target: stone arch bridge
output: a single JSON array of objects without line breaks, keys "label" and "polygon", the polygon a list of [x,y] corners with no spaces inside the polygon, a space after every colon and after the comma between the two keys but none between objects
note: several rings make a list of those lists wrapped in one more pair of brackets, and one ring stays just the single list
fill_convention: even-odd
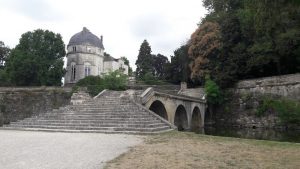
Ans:
[{"label": "stone arch bridge", "polygon": [[170,94],[156,91],[152,88],[148,88],[138,97],[138,102],[143,105],[150,110],[162,117],[170,123],[176,126],[180,130],[192,130],[198,128],[204,127],[205,112],[207,104],[205,99],[196,98],[182,95],[174,94]]}]

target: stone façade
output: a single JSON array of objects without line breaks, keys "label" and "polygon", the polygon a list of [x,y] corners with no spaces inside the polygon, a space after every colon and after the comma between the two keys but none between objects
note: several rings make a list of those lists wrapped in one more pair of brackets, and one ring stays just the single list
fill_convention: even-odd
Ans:
[{"label": "stone fa\u00e7ade", "polygon": [[66,84],[75,83],[81,79],[87,76],[100,76],[109,72],[117,70],[122,70],[124,74],[128,74],[128,66],[123,63],[125,62],[121,59],[116,59],[110,56],[104,56],[103,36],[99,38],[88,30],[85,26],[82,31],[72,36],[67,47],[67,65],[66,69],[67,71],[64,79]]}]

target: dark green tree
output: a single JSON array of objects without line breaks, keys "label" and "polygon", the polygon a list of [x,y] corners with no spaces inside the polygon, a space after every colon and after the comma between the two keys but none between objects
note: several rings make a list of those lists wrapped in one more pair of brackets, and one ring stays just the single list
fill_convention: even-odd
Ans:
[{"label": "dark green tree", "polygon": [[4,42],[0,41],[0,69],[3,69],[4,67],[5,61],[9,55],[10,51],[10,48],[6,46],[5,46]]},{"label": "dark green tree", "polygon": [[64,63],[63,58],[65,55],[65,46],[63,42],[62,38],[60,34],[56,34],[50,31],[40,29],[30,32],[24,33],[20,39],[19,43],[12,51],[8,59],[7,58],[6,70],[11,84],[19,86],[37,86],[44,85],[51,86],[55,85],[57,86],[61,85],[61,80],[65,72],[63,65]]},{"label": "dark green tree", "polygon": [[153,55],[153,61],[154,75],[157,79],[161,80],[165,80],[166,78],[166,73],[167,75],[166,70],[167,66],[169,63],[169,61],[167,57],[161,54],[156,54],[158,55]]},{"label": "dark green tree", "polygon": [[138,79],[142,79],[145,74],[149,72],[153,73],[153,58],[151,54],[151,48],[147,40],[144,40],[140,47],[140,48],[138,56],[136,63],[137,68],[136,69],[136,78]]},{"label": "dark green tree", "polygon": [[174,56],[171,56],[171,61],[167,66],[167,80],[171,82],[172,83],[178,84],[181,82],[188,82],[190,81],[190,77],[189,79],[191,73],[189,67],[190,57],[189,59],[188,50],[189,46],[187,45],[182,45],[182,46],[174,51]]}]

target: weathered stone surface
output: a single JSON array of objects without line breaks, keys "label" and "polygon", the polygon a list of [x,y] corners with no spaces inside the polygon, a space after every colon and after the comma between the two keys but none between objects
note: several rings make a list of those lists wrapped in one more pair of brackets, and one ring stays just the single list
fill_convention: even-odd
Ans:
[{"label": "weathered stone surface", "polygon": [[[264,128],[283,128],[288,127],[280,124],[280,120],[275,112],[267,112],[264,116],[260,117],[256,116],[256,111],[265,96],[275,98],[282,98],[280,97],[291,99],[296,101],[300,101],[300,74],[292,74],[290,75],[278,76],[263,78],[247,80],[241,81],[237,83],[236,88],[227,90],[230,94],[227,97],[227,101],[216,110],[215,115],[215,124],[220,125],[228,126],[251,127],[255,128],[259,127]],[[294,128],[298,128],[297,126],[293,126]]]},{"label": "weathered stone surface", "polygon": [[242,93],[263,94],[270,94],[287,97],[291,99],[295,99],[300,100],[300,73],[296,74],[294,74],[279,76],[269,77],[265,78],[253,79],[241,81],[237,83],[235,92],[238,93]]},{"label": "weathered stone surface", "polygon": [[0,124],[1,126],[1,121],[5,124],[12,122],[10,121],[15,121],[36,115],[44,113],[53,109],[61,107],[61,106],[69,104],[70,100],[71,94],[70,95],[71,90],[67,88],[53,87],[38,87],[36,88],[0,88]]}]

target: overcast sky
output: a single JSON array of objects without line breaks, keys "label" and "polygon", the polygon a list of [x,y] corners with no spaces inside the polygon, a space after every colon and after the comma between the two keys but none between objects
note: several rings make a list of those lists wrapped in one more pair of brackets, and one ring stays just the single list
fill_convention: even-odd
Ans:
[{"label": "overcast sky", "polygon": [[23,33],[40,28],[49,30],[61,34],[66,45],[67,45],[72,35],[81,31],[83,27],[87,27],[91,32],[98,36],[103,35],[105,51],[115,57],[126,56],[130,61],[130,65],[135,68],[135,62],[137,58],[139,48],[143,40],[147,39],[152,49],[153,54],[160,53],[168,57],[173,54],[173,51],[188,40],[191,34],[196,29],[200,19],[204,17],[206,10],[203,8],[201,0],[108,0],[13,0],[0,0],[0,19],[1,23],[0,30],[0,41],[2,41],[11,48],[15,47]]}]

